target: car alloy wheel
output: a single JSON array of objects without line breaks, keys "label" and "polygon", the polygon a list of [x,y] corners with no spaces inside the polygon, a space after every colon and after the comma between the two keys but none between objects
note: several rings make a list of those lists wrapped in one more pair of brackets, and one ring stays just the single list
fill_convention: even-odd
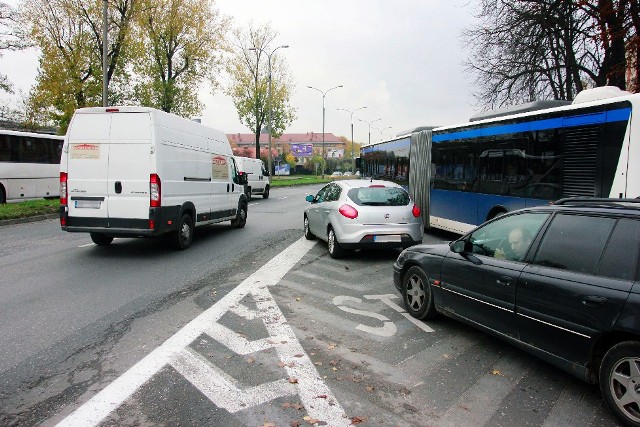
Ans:
[{"label": "car alloy wheel", "polygon": [[309,225],[309,221],[307,216],[305,214],[304,219],[304,235],[307,240],[314,240],[315,238],[315,236],[310,232]]},{"label": "car alloy wheel", "polygon": [[403,279],[402,293],[405,306],[410,315],[418,319],[432,319],[437,315],[428,278],[424,270],[420,267],[414,265],[404,274]]},{"label": "car alloy wheel", "polygon": [[610,409],[627,425],[640,426],[640,342],[629,341],[617,344],[608,351],[602,361],[600,369],[600,385],[603,396]]},{"label": "car alloy wheel", "polygon": [[334,232],[333,228],[330,227],[328,231],[328,236],[327,240],[328,246],[328,250],[331,257],[335,259],[342,257],[345,251],[340,247]]}]

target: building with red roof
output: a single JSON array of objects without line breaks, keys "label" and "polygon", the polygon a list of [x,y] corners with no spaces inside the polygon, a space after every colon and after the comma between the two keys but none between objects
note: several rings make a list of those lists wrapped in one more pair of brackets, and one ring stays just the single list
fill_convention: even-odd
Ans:
[{"label": "building with red roof", "polygon": [[[297,147],[311,145],[313,154],[322,155],[322,133],[306,132],[308,133],[285,133],[278,138],[272,137],[272,148],[276,150],[280,157],[289,153],[296,155]],[[338,157],[342,157],[346,151],[347,144],[331,133],[324,133],[324,146],[327,157]],[[232,147],[245,148],[255,148],[255,134],[249,133],[238,133],[226,135]],[[269,139],[268,133],[262,133],[260,136],[260,150],[268,149]],[[296,146],[292,152],[291,145]],[[331,156],[331,153],[336,153],[336,155]]]}]

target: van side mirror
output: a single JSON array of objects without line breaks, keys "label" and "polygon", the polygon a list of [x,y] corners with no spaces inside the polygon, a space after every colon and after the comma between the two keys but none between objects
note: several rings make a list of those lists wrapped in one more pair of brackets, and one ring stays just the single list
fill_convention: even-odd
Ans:
[{"label": "van side mirror", "polygon": [[248,184],[248,175],[244,172],[239,172],[237,176],[237,184],[241,185],[245,185]]},{"label": "van side mirror", "polygon": [[306,201],[310,203],[314,203],[315,199],[313,195],[307,195],[305,198]]},{"label": "van side mirror", "polygon": [[466,240],[456,240],[450,244],[450,248],[452,252],[460,254],[466,252],[467,242]]}]

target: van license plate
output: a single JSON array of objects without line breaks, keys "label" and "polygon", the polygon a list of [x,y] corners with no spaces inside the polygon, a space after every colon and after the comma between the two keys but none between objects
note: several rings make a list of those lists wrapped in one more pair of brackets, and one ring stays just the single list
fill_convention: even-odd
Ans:
[{"label": "van license plate", "polygon": [[374,236],[374,242],[401,242],[401,236],[399,235],[382,235],[378,236]]},{"label": "van license plate", "polygon": [[75,208],[83,208],[96,209],[100,209],[101,205],[101,201],[87,200],[76,200],[75,203]]}]

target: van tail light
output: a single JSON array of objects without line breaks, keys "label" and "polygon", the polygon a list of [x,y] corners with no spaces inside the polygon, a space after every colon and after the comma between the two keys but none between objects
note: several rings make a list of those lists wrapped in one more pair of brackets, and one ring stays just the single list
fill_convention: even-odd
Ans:
[{"label": "van tail light", "polygon": [[150,207],[161,207],[161,180],[157,174],[150,174]]},{"label": "van tail light", "polygon": [[339,209],[339,212],[344,216],[349,219],[353,219],[357,218],[358,214],[358,211],[353,207],[347,204],[343,204]]},{"label": "van tail light", "polygon": [[59,189],[60,199],[60,204],[63,205],[67,205],[68,199],[67,186],[68,176],[66,172],[60,172],[60,185]]},{"label": "van tail light", "polygon": [[413,209],[412,207],[412,212],[413,216],[417,218],[420,217],[421,213],[421,209],[418,206],[414,204]]}]

